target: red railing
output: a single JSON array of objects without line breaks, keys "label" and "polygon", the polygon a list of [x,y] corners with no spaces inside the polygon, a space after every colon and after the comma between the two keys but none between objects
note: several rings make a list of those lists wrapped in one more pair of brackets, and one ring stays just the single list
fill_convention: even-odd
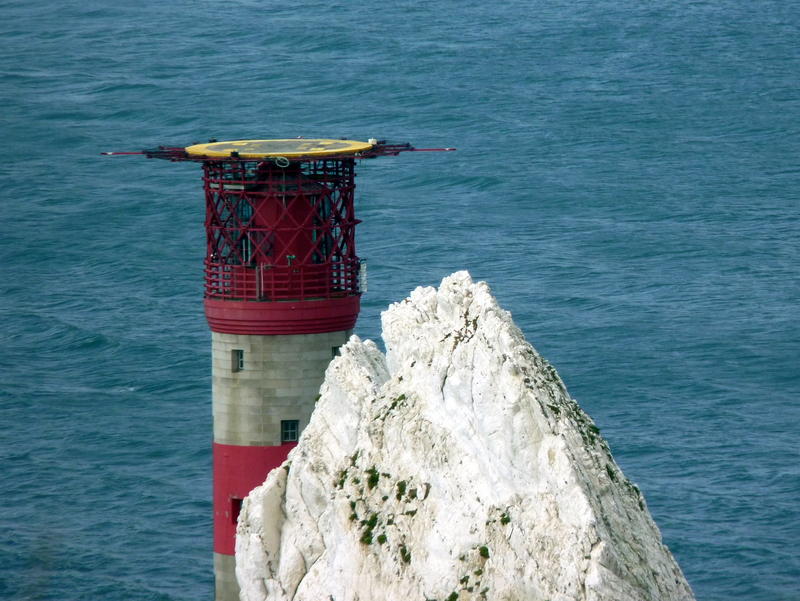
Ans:
[{"label": "red railing", "polygon": [[296,300],[325,299],[359,294],[359,261],[348,264],[334,264],[283,266],[258,265],[254,266],[228,265],[206,261],[205,266],[205,297],[212,298],[234,300]]}]

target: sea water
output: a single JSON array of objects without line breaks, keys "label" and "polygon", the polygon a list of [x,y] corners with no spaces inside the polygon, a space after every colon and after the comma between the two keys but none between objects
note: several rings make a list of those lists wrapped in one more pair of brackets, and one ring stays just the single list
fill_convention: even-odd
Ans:
[{"label": "sea water", "polygon": [[457,153],[419,153],[362,162],[357,169],[358,253],[369,261],[369,288],[356,331],[363,338],[379,337],[379,312],[418,285],[431,285],[460,268],[487,282],[535,347],[556,366],[572,394],[597,422],[627,476],[635,482],[700,600],[800,600],[800,455],[798,441],[800,374],[800,227],[797,204],[800,187],[800,4],[774,0],[749,2],[580,0],[288,2],[225,1],[49,2],[0,1],[0,129],[4,140],[0,171],[0,266],[0,597],[5,599],[192,600],[211,598],[210,339],[202,312],[203,207],[198,166],[137,158],[103,158],[98,153],[219,139],[306,137],[384,138],[423,147],[455,146]]}]

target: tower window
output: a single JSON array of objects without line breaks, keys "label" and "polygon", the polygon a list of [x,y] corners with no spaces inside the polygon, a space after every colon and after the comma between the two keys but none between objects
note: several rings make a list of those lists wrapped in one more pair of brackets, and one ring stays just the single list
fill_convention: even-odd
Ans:
[{"label": "tower window", "polygon": [[331,346],[332,357],[336,357],[341,355],[341,353],[340,346],[333,346],[332,348]]},{"label": "tower window", "polygon": [[298,440],[299,430],[299,420],[281,420],[281,443],[295,442]]},{"label": "tower window", "polygon": [[231,370],[234,372],[242,371],[244,368],[244,351],[241,349],[233,349],[231,352]]}]

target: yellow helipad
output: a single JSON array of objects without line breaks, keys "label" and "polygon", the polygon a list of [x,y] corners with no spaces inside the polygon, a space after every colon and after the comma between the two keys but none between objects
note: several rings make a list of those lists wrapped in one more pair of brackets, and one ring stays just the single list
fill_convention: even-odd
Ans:
[{"label": "yellow helipad", "polygon": [[191,156],[229,158],[232,152],[236,152],[240,158],[253,159],[284,157],[288,158],[297,157],[323,157],[327,156],[356,154],[371,149],[374,145],[366,142],[347,140],[320,139],[274,139],[270,140],[249,140],[227,141],[193,145],[184,149]]}]

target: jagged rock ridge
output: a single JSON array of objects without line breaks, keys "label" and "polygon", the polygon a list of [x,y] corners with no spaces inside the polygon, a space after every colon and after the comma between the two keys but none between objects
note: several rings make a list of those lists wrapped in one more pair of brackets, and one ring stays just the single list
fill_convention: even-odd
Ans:
[{"label": "jagged rock ridge", "polygon": [[466,271],[445,278],[439,288],[417,288],[406,300],[392,305],[382,316],[386,358],[373,343],[353,337],[329,367],[314,416],[283,468],[275,470],[245,501],[238,528],[236,553],[237,573],[244,600],[348,601],[585,600],[632,601],[693,599],[691,590],[660,536],[638,489],[621,473],[593,422],[568,394],[556,371],[529,345],[506,311],[499,308],[486,283],[473,283]]}]

